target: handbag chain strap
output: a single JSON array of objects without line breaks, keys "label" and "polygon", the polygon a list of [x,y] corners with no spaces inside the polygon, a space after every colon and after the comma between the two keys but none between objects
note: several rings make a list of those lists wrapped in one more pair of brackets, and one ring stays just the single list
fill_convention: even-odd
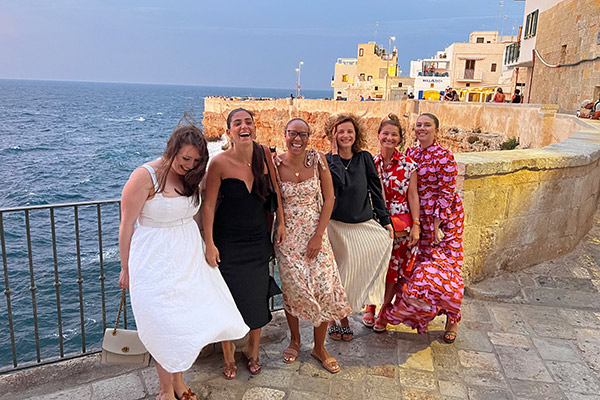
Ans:
[{"label": "handbag chain strap", "polygon": [[118,313],[116,320],[115,327],[112,333],[113,336],[115,336],[117,330],[120,317],[122,310],[126,302],[126,289],[123,289],[122,292],[119,308]]}]

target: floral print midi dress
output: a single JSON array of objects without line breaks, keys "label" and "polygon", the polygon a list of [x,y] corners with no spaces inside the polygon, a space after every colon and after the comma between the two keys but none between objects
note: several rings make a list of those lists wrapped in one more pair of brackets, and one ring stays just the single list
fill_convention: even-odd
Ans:
[{"label": "floral print midi dress", "polygon": [[309,163],[314,165],[314,173],[311,178],[297,183],[281,181],[277,168],[281,161],[275,158],[277,180],[280,188],[285,221],[286,237],[283,243],[274,247],[282,285],[284,310],[298,318],[311,320],[315,327],[327,321],[341,319],[350,314],[351,308],[341,281],[327,232],[323,234],[321,250],[315,258],[309,260],[306,254],[307,245],[318,227],[321,211],[321,192],[318,168],[327,169],[318,152],[307,149]]}]

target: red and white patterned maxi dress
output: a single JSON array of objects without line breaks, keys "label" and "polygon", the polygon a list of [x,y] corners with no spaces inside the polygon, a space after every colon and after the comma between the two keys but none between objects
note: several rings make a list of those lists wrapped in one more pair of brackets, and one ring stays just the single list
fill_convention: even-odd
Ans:
[{"label": "red and white patterned maxi dress", "polygon": [[[460,311],[464,290],[464,285],[461,273],[463,261],[463,248],[462,239],[464,227],[464,212],[461,200],[455,190],[457,167],[453,154],[435,142],[425,149],[419,146],[408,149],[406,154],[418,163],[418,187],[420,206],[421,236],[418,245],[421,253],[410,277],[402,280],[396,286],[396,296],[393,306],[385,309],[385,318],[392,324],[404,323],[421,333],[425,332],[430,321],[440,314],[446,314],[452,323],[460,322],[461,316]],[[439,218],[441,222],[440,226],[443,236],[437,245],[433,243],[434,233],[434,218]],[[411,299],[416,299],[429,305],[429,309],[417,306]]]},{"label": "red and white patterned maxi dress", "polygon": [[[389,165],[385,168],[383,158],[381,152],[373,157],[378,173],[382,181],[386,206],[389,211],[391,216],[396,216],[400,214],[410,213],[407,197],[410,175],[417,169],[417,165],[410,157],[404,156],[397,150],[395,150]],[[408,245],[409,237],[403,237],[401,238],[394,238],[392,253],[386,276],[386,283],[398,283],[398,277],[402,275],[410,256]]]}]

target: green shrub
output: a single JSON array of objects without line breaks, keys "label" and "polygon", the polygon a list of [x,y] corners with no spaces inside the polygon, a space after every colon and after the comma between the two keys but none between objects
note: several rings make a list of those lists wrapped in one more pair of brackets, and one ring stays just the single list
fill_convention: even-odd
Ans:
[{"label": "green shrub", "polygon": [[482,131],[480,127],[477,128],[472,132],[477,133],[481,133]]},{"label": "green shrub", "polygon": [[515,137],[513,137],[501,143],[500,146],[501,150],[511,150],[516,148],[519,143]]}]

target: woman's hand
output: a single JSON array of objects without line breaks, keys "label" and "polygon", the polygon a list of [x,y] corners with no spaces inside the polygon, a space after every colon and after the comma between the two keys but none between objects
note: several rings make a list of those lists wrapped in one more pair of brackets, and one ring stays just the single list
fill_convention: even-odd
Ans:
[{"label": "woman's hand", "polygon": [[275,237],[275,243],[276,245],[280,245],[285,241],[286,235],[285,229],[285,225],[282,221],[278,226],[276,230]]},{"label": "woman's hand", "polygon": [[331,154],[333,155],[337,155],[338,153],[337,134],[338,133],[333,133],[332,139],[331,142]]},{"label": "woman's hand", "polygon": [[129,289],[129,275],[128,270],[122,269],[121,269],[118,286],[121,289]]},{"label": "woman's hand", "polygon": [[212,267],[218,267],[218,263],[220,263],[220,259],[219,252],[217,248],[214,244],[206,244],[206,250],[205,257],[208,264]]},{"label": "woman's hand", "polygon": [[319,254],[320,250],[321,252],[323,235],[318,235],[320,234],[315,233],[309,241],[307,245],[307,256],[310,260],[314,258]]},{"label": "woman's hand", "polygon": [[412,247],[418,242],[420,235],[420,226],[416,224],[413,223],[413,224],[410,231],[409,238],[408,247]]},{"label": "woman's hand", "polygon": [[394,230],[391,224],[388,224],[383,227],[386,229],[387,229],[391,238],[394,239]]}]

